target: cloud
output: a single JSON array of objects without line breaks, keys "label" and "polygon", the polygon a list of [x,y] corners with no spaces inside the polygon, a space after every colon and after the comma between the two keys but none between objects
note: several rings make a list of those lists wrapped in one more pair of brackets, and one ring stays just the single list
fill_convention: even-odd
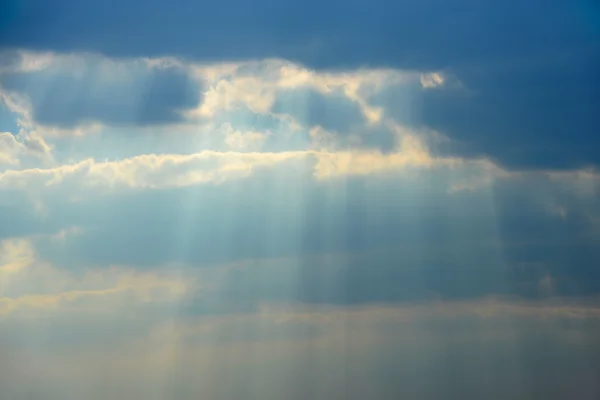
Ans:
[{"label": "cloud", "polygon": [[39,169],[8,170],[0,173],[0,187],[13,188],[28,188],[34,191],[46,187],[64,184],[81,188],[83,186],[109,189],[114,187],[137,188],[157,188],[190,186],[203,183],[218,183],[223,180],[248,176],[256,167],[269,166],[280,162],[307,157],[310,153],[299,152],[279,153],[245,153],[206,151],[189,155],[167,154],[159,155],[149,154],[112,162],[96,162],[92,159],[69,165],[63,165],[53,168]]},{"label": "cloud", "polygon": [[[198,312],[217,312],[224,309],[254,309],[261,301],[272,299],[310,303],[351,304],[395,302],[439,296],[446,298],[469,298],[494,293],[507,293],[532,298],[548,295],[541,281],[547,277],[552,281],[552,293],[565,296],[592,295],[599,292],[596,267],[598,231],[596,221],[600,215],[596,187],[597,175],[592,172],[549,173],[507,172],[488,161],[433,157],[416,137],[405,135],[397,152],[386,154],[374,151],[304,151],[279,153],[206,151],[188,155],[144,155],[112,162],[89,161],[54,168],[7,171],[2,176],[2,216],[8,223],[0,228],[3,237],[60,231],[77,225],[82,231],[59,242],[40,239],[40,256],[54,264],[76,269],[83,265],[131,265],[145,270],[173,262],[203,268],[236,262],[248,263],[244,270],[221,274],[221,290],[204,297]],[[33,207],[38,204],[45,206],[42,215]],[[557,215],[556,208],[567,210]]]},{"label": "cloud", "polygon": [[120,305],[140,306],[145,303],[181,301],[193,283],[189,278],[185,282],[167,273],[145,273],[122,267],[114,267],[103,269],[89,270],[82,274],[71,272],[40,261],[36,251],[30,239],[19,238],[0,241],[0,319],[16,315],[21,316],[37,316],[54,312],[58,313],[99,311],[115,313]]},{"label": "cloud", "polygon": [[[367,258],[343,255],[304,259],[300,269],[288,267],[295,260],[276,259],[217,266],[213,269],[199,269],[193,266],[169,265],[148,272],[126,267],[72,269],[49,264],[40,258],[38,240],[20,238],[2,242],[0,246],[0,272],[4,285],[0,287],[0,349],[4,355],[0,360],[2,393],[42,398],[74,398],[84,393],[88,398],[109,394],[114,398],[134,398],[152,393],[193,399],[200,395],[233,400],[243,393],[249,398],[294,398],[344,396],[350,388],[354,397],[377,394],[379,398],[417,395],[421,398],[438,398],[443,390],[445,397],[468,398],[490,393],[517,398],[538,395],[563,397],[564,391],[576,392],[580,398],[594,398],[598,392],[595,365],[600,314],[595,298],[553,298],[531,301],[515,298],[492,297],[461,300],[418,299],[414,302],[381,304],[385,298],[366,304],[336,304],[294,299],[293,292],[305,296],[320,283],[322,296],[340,284],[337,262],[346,260],[356,264],[357,271],[368,265],[368,274],[360,277],[363,292],[372,285],[381,291],[406,281],[385,276],[391,286],[374,285],[383,270]],[[468,377],[469,387],[455,385],[455,376],[447,377],[443,372],[458,369]],[[81,236],[86,231],[76,230],[74,235],[45,235],[47,240],[62,241]],[[194,315],[188,311],[191,303],[198,308],[220,306],[207,315]],[[229,304],[244,305],[250,300],[255,301],[255,308],[223,308]],[[547,391],[547,385],[560,372],[560,386]],[[354,294],[359,287],[347,288],[346,296]],[[437,376],[436,386],[423,382]],[[197,375],[210,378],[208,382],[198,382]],[[473,279],[474,269],[469,268],[469,279]],[[281,273],[289,273],[287,282]]]},{"label": "cloud", "polygon": [[385,154],[375,151],[355,151],[324,153],[318,157],[318,161],[315,167],[315,174],[317,178],[326,178],[338,176],[355,175],[367,175],[379,172],[383,172],[395,170],[401,170],[405,168],[426,168],[436,165],[451,165],[461,162],[457,160],[447,159],[435,159],[431,158],[427,150],[417,138],[406,137],[401,140],[399,148],[396,152]]},{"label": "cloud", "polygon": [[[461,83],[462,90],[446,84],[434,90],[426,89],[412,101],[411,122],[445,133],[459,144],[441,150],[455,155],[491,157],[508,168],[579,168],[599,163],[595,131],[598,102],[598,37],[592,21],[598,10],[580,2],[561,1],[550,4],[529,4],[524,8],[515,0],[482,4],[472,0],[456,0],[451,11],[443,1],[433,0],[420,4],[382,0],[373,4],[362,1],[341,5],[334,0],[323,3],[295,2],[275,11],[269,1],[259,1],[251,7],[236,1],[202,6],[190,4],[172,6],[157,2],[150,5],[134,0],[124,2],[119,11],[109,10],[106,5],[59,0],[49,3],[36,0],[26,9],[21,8],[2,26],[0,47],[36,49],[62,52],[89,51],[120,57],[151,57],[174,56],[206,63],[218,60],[227,62],[279,58],[305,65],[311,70],[349,70],[366,67],[408,70],[422,72],[427,86],[438,81],[432,77],[450,76]],[[163,113],[151,113],[163,121],[176,119],[174,111],[190,103],[173,101]],[[388,113],[399,117],[407,114],[402,104],[390,103]],[[263,110],[274,101],[271,95],[264,96],[258,91],[250,97],[259,99]],[[308,82],[311,74],[296,75],[287,82]],[[129,110],[116,120],[131,122],[136,111]],[[216,23],[205,21],[199,24],[195,15],[209,15]],[[512,21],[509,33],[502,21]],[[168,22],[157,16],[169,15]],[[162,26],[160,33],[152,27]]]},{"label": "cloud", "polygon": [[[546,19],[527,12],[536,8],[535,3],[522,10],[514,0],[484,6],[471,0],[457,0],[453,13],[443,7],[444,3],[436,0],[424,4],[392,3],[383,0],[375,3],[355,2],[342,7],[335,1],[320,3],[295,2],[274,11],[269,2],[259,1],[251,7],[238,0],[201,7],[190,2],[173,7],[161,2],[146,4],[138,0],[128,0],[116,11],[103,4],[55,0],[50,4],[37,0],[26,9],[21,8],[8,15],[14,16],[2,25],[2,46],[21,47],[62,51],[86,50],[103,52],[112,56],[141,56],[178,55],[205,60],[231,60],[279,57],[300,61],[315,66],[358,67],[364,65],[388,65],[410,67],[437,67],[491,59],[498,54],[505,57],[542,54],[549,50],[579,43],[591,44],[594,37],[590,25],[580,24],[578,4],[559,2],[545,6]],[[512,17],[513,27],[507,34],[502,23],[505,17]],[[198,26],[196,15],[211,15]],[[160,33],[153,28],[160,23],[164,26]],[[15,34],[18,28],[25,32],[19,35]],[[130,37],[126,43],[122,37]]]},{"label": "cloud", "polygon": [[444,77],[441,74],[437,73],[431,73],[427,74],[422,74],[420,80],[420,82],[423,88],[435,88],[443,85],[445,80],[444,81]]},{"label": "cloud", "polygon": [[338,142],[346,146],[376,147],[389,150],[393,147],[393,134],[384,128],[376,130],[376,134],[371,134],[381,118],[381,110],[368,104],[362,94],[375,90],[385,83],[418,80],[418,75],[411,72],[384,70],[370,70],[346,72],[326,72],[310,70],[299,65],[281,60],[265,60],[232,64],[226,73],[216,73],[218,66],[192,66],[195,75],[208,83],[204,104],[189,114],[190,118],[210,118],[213,122],[220,121],[245,129],[265,129],[273,133],[265,147],[276,149],[295,148],[295,144],[306,147],[309,140],[306,134],[313,129],[327,129],[339,138]]},{"label": "cloud", "polygon": [[275,399],[598,398],[600,259],[600,216],[597,131],[599,32],[589,23],[598,10],[582,2],[481,2],[472,0],[409,2],[289,2],[275,6],[269,2],[168,3],[126,0],[118,6],[86,0],[30,0],[26,8],[12,1],[0,6],[0,229],[0,397],[40,399],[148,398]]},{"label": "cloud", "polygon": [[[39,163],[39,161],[49,161],[52,157],[52,150],[45,140],[39,136],[22,133],[15,135],[8,132],[0,132],[0,171],[7,167],[12,167],[22,165],[34,165]],[[0,174],[5,173],[1,171]]]},{"label": "cloud", "polygon": [[0,242],[0,271],[3,275],[17,273],[21,270],[29,266],[33,261],[33,250],[29,242],[22,240],[11,240],[7,241]]},{"label": "cloud", "polygon": [[[448,149],[455,154],[464,156],[487,155],[504,165],[514,169],[552,169],[579,168],[598,164],[599,154],[594,149],[598,148],[593,130],[598,121],[594,111],[600,104],[600,97],[597,88],[598,77],[594,63],[579,55],[568,59],[531,60],[521,67],[499,66],[481,71],[471,67],[463,72],[466,89],[447,89],[423,92],[418,102],[419,106],[415,125],[428,127],[441,131],[463,146]],[[392,105],[389,112],[394,113]]]},{"label": "cloud", "polygon": [[113,125],[140,126],[181,122],[184,118],[182,113],[187,110],[196,107],[201,100],[202,87],[189,76],[185,70],[176,66],[151,66],[142,60],[130,61],[116,61],[93,55],[79,56],[52,56],[46,64],[36,68],[28,69],[23,66],[18,70],[0,76],[0,85],[10,94],[22,96],[31,108],[31,117],[35,123],[63,129],[75,128],[79,125],[98,123]]},{"label": "cloud", "polygon": [[[113,161],[97,161],[92,158],[73,163],[46,168],[32,168],[10,169],[0,173],[0,187],[40,189],[74,181],[76,186],[103,188],[123,187],[134,188],[162,188],[191,186],[204,183],[219,183],[227,179],[249,177],[256,168],[269,167],[290,161],[303,161],[308,173],[314,164],[313,176],[318,179],[327,179],[340,176],[367,175],[407,168],[425,168],[469,164],[469,161],[449,158],[433,158],[419,135],[396,126],[390,127],[389,133],[396,136],[399,143],[395,151],[386,153],[376,150],[362,149],[357,147],[336,151],[335,147],[340,141],[338,137],[319,128],[311,130],[311,134],[315,149],[306,149],[295,151],[251,151],[274,145],[271,139],[277,133],[235,130],[230,123],[224,123],[216,133],[223,136],[225,145],[240,151],[224,151],[204,150],[196,153],[180,154],[144,154]],[[6,161],[17,162],[8,156],[22,148],[27,148],[34,152],[49,152],[51,148],[40,138],[26,137],[25,144],[18,143],[10,133],[0,137],[16,149],[6,153]],[[334,145],[319,144],[324,140],[320,135],[331,135]],[[480,163],[474,160],[473,165]]]},{"label": "cloud", "polygon": [[37,329],[28,321],[15,321],[10,330],[3,330],[1,343],[4,356],[0,362],[3,393],[39,398],[74,399],[83,394],[86,398],[100,399],[107,395],[118,400],[156,395],[190,399],[204,396],[217,399],[336,398],[360,399],[369,396],[385,399],[414,396],[425,399],[446,398],[474,398],[491,394],[490,398],[538,398],[559,399],[573,392],[581,399],[593,399],[599,393],[596,381],[597,367],[598,310],[582,301],[560,306],[551,302],[525,303],[492,300],[461,303],[422,303],[404,307],[328,308],[291,308],[265,307],[258,313],[191,320],[155,320],[149,324],[137,318],[123,318],[116,324],[82,319],[59,320],[36,323]]},{"label": "cloud", "polygon": [[[382,110],[369,104],[365,99],[365,94],[377,91],[385,84],[396,82],[419,82],[419,74],[389,70],[369,70],[349,72],[318,72],[281,60],[268,60],[227,64],[197,65],[174,59],[113,60],[96,55],[80,54],[63,55],[21,52],[20,61],[4,78],[10,81],[20,75],[22,84],[41,74],[49,81],[55,75],[67,78],[64,71],[75,69],[86,77],[108,85],[108,89],[120,78],[123,82],[119,90],[131,93],[129,97],[115,92],[120,102],[134,105],[135,101],[129,102],[131,97],[144,97],[143,93],[136,95],[137,86],[144,86],[149,71],[171,69],[185,70],[189,78],[203,84],[189,89],[204,99],[192,107],[179,113],[180,119],[159,124],[140,124],[134,127],[125,122],[79,118],[76,109],[67,106],[62,110],[73,119],[68,126],[51,126],[35,117],[31,99],[22,92],[14,91],[4,94],[12,112],[20,116],[20,123],[29,134],[55,139],[58,161],[67,155],[71,160],[82,150],[95,152],[99,155],[119,153],[130,156],[145,152],[161,152],[172,149],[178,152],[189,152],[190,147],[217,150],[231,148],[226,133],[219,141],[218,134],[228,129],[265,133],[267,137],[262,147],[266,151],[304,150],[314,147],[310,131],[323,130],[334,137],[335,148],[374,148],[390,151],[395,147],[395,135],[381,121]],[[88,84],[80,79],[71,79],[70,87],[86,94]],[[135,149],[130,149],[122,136],[136,136],[137,145]],[[94,109],[103,98],[90,93]],[[69,140],[68,136],[86,137],[77,141]],[[40,95],[44,89],[36,86]],[[323,149],[321,140],[317,147]]]},{"label": "cloud", "polygon": [[231,150],[257,150],[261,148],[266,140],[269,134],[264,134],[259,132],[247,131],[249,132],[234,131],[230,124],[224,124],[222,127],[226,135],[225,142]]},{"label": "cloud", "polygon": [[[388,284],[397,273],[380,261],[367,261],[382,266],[378,276],[370,278],[348,260],[334,276],[348,284],[325,295],[324,288],[306,291],[305,301],[366,302],[378,299],[396,300],[435,291],[451,296],[500,291],[516,292],[526,296],[540,296],[539,282],[548,275],[557,294],[596,293],[592,268],[598,253],[592,248],[598,215],[594,170],[558,173],[510,172],[489,161],[436,156],[436,143],[446,143],[434,132],[416,131],[384,119],[379,124],[395,137],[396,150],[383,153],[352,142],[321,128],[314,128],[306,135],[293,130],[289,119],[277,126],[272,115],[248,112],[223,124],[237,110],[224,107],[213,116],[215,131],[180,130],[170,135],[166,129],[116,138],[126,131],[112,131],[106,127],[93,136],[49,138],[57,164],[40,167],[19,163],[14,150],[9,151],[10,169],[1,173],[0,184],[6,195],[0,204],[7,223],[0,227],[1,237],[62,230],[72,226],[83,226],[85,234],[69,239],[54,250],[44,249],[45,255],[73,266],[79,262],[154,265],[175,260],[200,264],[275,257],[298,257],[301,253],[344,252],[350,249],[368,253],[378,246],[386,249],[396,239],[412,243],[418,251],[425,251],[424,243],[435,239],[444,248],[429,263],[449,266],[458,275],[444,283],[435,282],[436,268],[418,273],[398,272],[412,287],[386,287],[379,298],[371,291],[347,293],[356,282],[373,280],[373,286]],[[275,67],[270,79],[295,88],[309,85],[352,93],[367,102],[385,80],[385,75],[319,74],[271,63],[257,63],[253,66]],[[478,289],[460,282],[467,273],[460,264],[481,263],[493,265],[482,274]],[[220,135],[222,150],[190,151],[189,142],[202,149],[210,134]],[[395,78],[406,95],[420,85],[419,78],[400,75]],[[284,223],[267,229],[264,235],[250,235],[262,221],[275,221],[276,217]],[[417,254],[390,254],[390,263],[413,263]],[[35,130],[18,139],[7,134],[12,149],[25,149],[23,138],[34,138]],[[451,247],[472,248],[472,258],[451,257]],[[253,148],[239,148],[248,134],[263,144]],[[293,137],[307,142],[292,151],[282,151]],[[128,243],[144,243],[145,252],[132,252]],[[211,243],[201,244],[187,237],[205,238],[212,229]],[[140,155],[145,149],[162,149],[164,153]],[[186,224],[181,218],[184,209],[193,215]],[[114,161],[90,158],[94,154],[110,156]],[[372,133],[365,127],[359,140],[366,140]],[[238,152],[225,152],[227,143],[238,147]],[[109,254],[99,250],[97,243],[105,243],[101,248],[114,248]],[[179,154],[164,154],[170,148],[188,152]],[[124,228],[119,221],[125,219],[136,222]],[[454,233],[457,226],[466,226],[461,236]],[[158,215],[158,223],[148,222],[149,215]],[[125,158],[110,150],[118,145]],[[178,142],[173,138],[185,135],[191,139]],[[141,237],[136,226],[148,227]],[[315,279],[321,279],[319,273],[306,272]],[[293,284],[286,272],[281,279]],[[254,74],[255,68],[239,74]],[[450,205],[452,212],[441,212]],[[433,91],[454,90],[441,87]],[[243,207],[236,202],[242,196]],[[205,71],[205,81],[212,75]],[[242,211],[251,208],[250,216]]]},{"label": "cloud", "polygon": [[12,134],[8,132],[0,132],[0,165],[5,164],[17,164],[18,162],[17,153],[21,150],[21,146],[16,140]]}]

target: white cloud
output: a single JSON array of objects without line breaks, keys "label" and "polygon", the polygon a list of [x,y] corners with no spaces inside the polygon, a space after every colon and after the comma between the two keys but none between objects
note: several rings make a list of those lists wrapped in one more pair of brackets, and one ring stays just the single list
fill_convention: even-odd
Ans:
[{"label": "white cloud", "polygon": [[420,81],[422,87],[427,89],[431,88],[435,88],[444,85],[445,79],[442,74],[434,72],[428,73],[421,74]]},{"label": "white cloud", "polygon": [[317,157],[317,163],[315,167],[315,176],[320,179],[349,175],[366,175],[375,173],[414,167],[430,167],[437,163],[451,163],[457,161],[449,160],[436,160],[430,156],[428,152],[416,138],[405,137],[402,141],[399,151],[389,154],[385,154],[375,151],[369,152],[365,151],[349,152],[319,153]]},{"label": "white cloud", "polygon": [[244,105],[258,114],[269,114],[280,90],[310,88],[324,94],[339,90],[351,101],[358,103],[367,121],[374,123],[381,120],[382,110],[369,104],[362,93],[373,94],[387,85],[419,79],[418,75],[411,72],[388,70],[361,70],[354,72],[345,72],[333,73],[313,71],[292,63],[281,60],[267,60],[260,62],[250,62],[221,66],[203,66],[193,67],[198,79],[205,80],[210,87],[205,94],[205,101],[199,108],[190,114],[190,116],[210,117],[221,111],[231,110],[235,106]]},{"label": "white cloud", "polygon": [[158,155],[143,155],[119,161],[105,162],[97,162],[91,159],[82,161],[75,164],[58,166],[54,168],[42,169],[11,170],[0,173],[0,187],[41,188],[67,183],[90,187],[109,188],[120,187],[143,188],[177,187],[205,183],[218,183],[225,180],[245,177],[251,174],[254,168],[269,166],[285,161],[305,157],[307,153],[299,152],[267,153],[247,153],[205,151],[187,155],[168,154]]},{"label": "white cloud", "polygon": [[23,132],[16,136],[8,132],[0,132],[0,170],[4,167],[16,167],[20,165],[24,159],[32,159],[48,163],[52,160],[52,147],[41,137],[34,134],[27,134]]},{"label": "white cloud", "polygon": [[232,151],[256,151],[261,149],[268,136],[272,134],[271,132],[262,133],[257,131],[248,131],[234,130],[230,123],[225,123],[219,131],[225,135],[225,142]]},{"label": "white cloud", "polygon": [[[90,159],[73,164],[43,169],[8,170],[0,173],[0,187],[7,187],[27,189],[41,189],[62,184],[70,184],[80,188],[89,187],[102,189],[111,188],[149,188],[181,187],[199,184],[218,183],[233,179],[248,178],[256,168],[271,168],[289,161],[312,160],[307,166],[314,165],[313,175],[317,179],[327,179],[341,176],[368,175],[393,171],[408,171],[412,168],[427,169],[434,167],[452,169],[457,166],[465,168],[472,167],[476,175],[483,171],[489,180],[498,175],[489,174],[497,169],[485,160],[468,162],[460,159],[432,157],[418,137],[412,136],[401,137],[400,148],[395,152],[386,154],[376,151],[320,151],[314,150],[272,153],[262,152],[228,152],[206,151],[185,155],[176,154],[142,155],[117,161],[98,162]],[[258,144],[263,138],[260,133],[243,133],[230,132],[230,145],[246,147],[250,144]],[[458,182],[457,190],[472,187],[465,183]]]},{"label": "white cloud", "polygon": [[13,165],[18,165],[19,161],[19,154],[24,151],[24,145],[18,142],[12,134],[8,132],[0,132],[0,167],[4,164]]}]

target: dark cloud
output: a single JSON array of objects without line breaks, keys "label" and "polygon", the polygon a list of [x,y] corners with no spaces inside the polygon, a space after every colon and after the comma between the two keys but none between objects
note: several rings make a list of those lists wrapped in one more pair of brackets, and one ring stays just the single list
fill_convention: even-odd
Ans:
[{"label": "dark cloud", "polygon": [[[600,142],[595,128],[600,121],[596,110],[600,108],[600,52],[595,53],[588,49],[583,55],[575,50],[566,50],[553,55],[500,61],[496,64],[480,66],[471,65],[448,69],[448,85],[435,88],[418,88],[414,85],[395,85],[387,87],[371,98],[372,103],[383,108],[386,115],[415,128],[434,129],[448,136],[452,141],[432,144],[432,151],[438,154],[471,157],[487,156],[509,169],[550,169],[579,168],[597,165],[600,160]],[[453,81],[458,76],[461,81],[459,86]]]},{"label": "dark cloud", "polygon": [[560,55],[566,58],[558,60],[550,56],[546,59],[523,60],[524,66],[497,66],[484,70],[464,68],[461,72],[465,89],[424,90],[419,99],[419,109],[414,115],[417,125],[437,129],[457,141],[459,145],[444,150],[465,156],[487,155],[509,168],[540,168],[551,169],[584,167],[597,164],[600,160],[600,139],[595,132],[600,121],[597,111],[600,107],[600,52],[594,57],[584,57],[578,54]]},{"label": "dark cloud", "polygon": [[110,125],[147,125],[177,122],[184,119],[180,112],[194,107],[201,101],[201,87],[189,77],[185,71],[176,67],[160,68],[151,68],[142,63],[111,64],[109,61],[94,57],[86,57],[72,65],[57,62],[49,67],[41,70],[6,74],[0,77],[0,84],[5,90],[18,92],[27,95],[31,102],[35,121],[42,124],[64,128],[70,128],[82,123],[99,122]]},{"label": "dark cloud", "polygon": [[[508,166],[518,168],[568,168],[600,163],[596,111],[599,107],[600,35],[598,29],[600,12],[595,2],[588,0],[533,1],[525,3],[516,0],[485,2],[475,0],[377,1],[339,1],[293,0],[278,5],[269,0],[248,3],[236,0],[203,4],[188,0],[176,4],[160,1],[127,0],[114,7],[111,2],[63,0],[31,0],[25,5],[16,1],[5,2],[0,30],[0,46],[63,51],[92,50],[115,56],[146,56],[175,55],[207,61],[280,57],[300,62],[314,68],[394,67],[425,70],[445,70],[465,84],[466,92],[426,91],[411,116],[419,124],[438,129],[460,142],[443,150],[453,154],[489,156]],[[392,114],[407,113],[397,104],[390,104]]]},{"label": "dark cloud", "polygon": [[179,55],[206,60],[251,58],[278,56],[300,61],[318,67],[385,65],[424,68],[437,68],[469,62],[544,53],[569,46],[592,43],[595,33],[585,16],[593,10],[580,1],[529,2],[525,5],[516,0],[483,3],[473,0],[406,2],[379,0],[375,2],[330,0],[325,2],[313,0],[293,1],[278,5],[268,0],[263,0],[250,4],[237,0],[203,4],[188,0],[173,4],[162,1],[127,0],[119,3],[118,8],[109,2],[65,0],[30,0],[26,5],[15,1],[5,2],[0,45],[64,51],[93,50],[112,55],[140,56]]}]

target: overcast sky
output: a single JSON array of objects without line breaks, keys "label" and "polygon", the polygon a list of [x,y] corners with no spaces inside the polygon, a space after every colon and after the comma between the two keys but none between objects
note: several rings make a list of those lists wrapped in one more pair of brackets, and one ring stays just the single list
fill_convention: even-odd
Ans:
[{"label": "overcast sky", "polygon": [[9,400],[264,399],[600,399],[600,7],[596,1],[364,0],[221,0],[214,3],[188,0],[4,0],[0,6],[0,398]]}]

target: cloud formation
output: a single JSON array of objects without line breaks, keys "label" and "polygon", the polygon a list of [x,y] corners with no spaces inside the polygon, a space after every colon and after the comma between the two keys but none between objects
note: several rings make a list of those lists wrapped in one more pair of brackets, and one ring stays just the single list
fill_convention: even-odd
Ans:
[{"label": "cloud formation", "polygon": [[[9,318],[15,314],[19,317],[31,316],[36,317],[51,313],[79,313],[92,312],[115,313],[121,304],[132,308],[135,304],[139,307],[151,302],[174,302],[181,301],[193,284],[189,279],[185,282],[175,276],[169,277],[168,273],[141,273],[131,269],[115,267],[105,269],[89,270],[82,274],[69,272],[39,260],[30,239],[11,239],[0,242],[0,275],[2,279],[0,287],[0,319]],[[49,238],[53,241],[65,240],[65,234]]]},{"label": "cloud formation", "polygon": [[100,123],[108,125],[143,125],[174,123],[183,120],[183,112],[197,106],[202,97],[202,87],[189,76],[186,71],[176,66],[151,66],[142,60],[126,62],[114,62],[105,58],[88,55],[83,57],[52,57],[49,64],[41,68],[30,70],[18,70],[0,75],[0,86],[7,92],[22,96],[31,108],[31,118],[38,124],[61,128],[72,128],[84,124]]},{"label": "cloud formation", "polygon": [[243,153],[206,151],[190,155],[146,155],[115,162],[95,162],[91,160],[55,168],[6,171],[0,178],[1,189],[6,195],[2,212],[11,223],[1,228],[0,234],[7,237],[82,227],[84,233],[66,239],[61,245],[39,239],[41,257],[70,269],[85,265],[132,265],[146,270],[172,262],[201,268],[238,262],[245,268],[224,273],[211,301],[200,300],[190,310],[217,312],[212,307],[227,299],[230,307],[255,308],[263,299],[316,303],[349,304],[404,301],[439,296],[446,298],[469,298],[491,294],[509,294],[530,297],[597,295],[598,229],[597,173],[509,173],[485,161],[433,158],[416,142],[405,139],[404,148],[388,155],[377,152],[331,152]]},{"label": "cloud formation", "polygon": [[213,3],[125,0],[118,4],[84,0],[6,1],[0,7],[0,398],[55,399],[364,399],[599,398],[600,183],[597,131],[599,38],[594,19],[599,10],[586,0],[531,3],[427,0],[423,2],[357,1],[219,2]]},{"label": "cloud formation", "polygon": [[[39,398],[70,399],[82,395],[92,399],[100,399],[107,395],[119,399],[154,396],[190,399],[202,395],[217,399],[338,398],[360,399],[367,396],[385,399],[414,396],[425,399],[444,397],[474,399],[484,395],[494,399],[509,397],[518,399],[535,398],[558,399],[574,393],[581,399],[593,399],[599,393],[596,381],[598,353],[598,309],[582,303],[560,305],[490,300],[480,303],[426,303],[403,307],[373,307],[353,309],[289,308],[265,307],[258,313],[154,324],[138,318],[124,318],[109,327],[84,319],[38,324],[34,331],[30,321],[14,321],[12,329],[2,331],[3,357],[0,364],[3,393]],[[77,341],[77,351],[70,350],[65,334],[71,341],[74,336],[86,339]],[[43,341],[53,345],[43,351],[39,345]],[[25,377],[34,378],[25,385]]]},{"label": "cloud formation", "polygon": [[[360,67],[388,67],[425,71],[430,79],[432,71],[444,71],[462,82],[464,90],[425,90],[416,111],[417,123],[446,133],[464,144],[448,149],[460,155],[486,155],[511,168],[575,168],[599,164],[595,131],[598,122],[594,111],[599,107],[598,81],[600,38],[593,22],[599,11],[587,1],[530,2],[524,7],[515,0],[482,4],[472,0],[455,0],[450,8],[445,1],[433,0],[422,3],[378,1],[372,4],[362,1],[340,4],[335,0],[317,3],[295,1],[274,9],[269,1],[254,2],[252,7],[238,1],[199,6],[188,1],[175,6],[160,2],[148,4],[135,0],[124,1],[117,11],[105,4],[64,0],[42,1],[35,0],[26,9],[9,1],[4,14],[10,16],[2,24],[0,46],[64,52],[89,51],[115,56],[135,57],[180,56],[205,62],[273,58],[288,59],[316,69],[348,69]],[[181,89],[155,104],[121,114],[113,109],[116,122],[176,119],[174,110],[190,105],[192,99],[184,95],[187,86],[181,78],[167,74],[161,78]],[[48,122],[67,123],[58,111],[48,107],[40,116]],[[208,16],[199,23],[197,15]],[[80,117],[91,117],[82,110]],[[435,81],[426,78],[426,86]],[[397,104],[387,104],[393,111]]]},{"label": "cloud formation", "polygon": [[[255,307],[260,299],[242,287],[262,287],[260,293],[289,301],[360,304],[375,301],[393,302],[432,296],[458,298],[505,292],[527,297],[592,295],[597,293],[594,244],[598,237],[597,173],[593,170],[555,172],[510,170],[489,159],[456,157],[465,142],[419,124],[413,103],[421,98],[469,92],[448,73],[383,70],[328,72],[311,70],[281,60],[199,65],[171,59],[115,60],[100,56],[23,53],[7,77],[19,76],[55,73],[66,77],[67,65],[86,76],[88,69],[111,82],[138,82],[150,71],[175,68],[205,88],[204,101],[194,105],[177,123],[150,127],[112,127],[109,120],[92,127],[82,121],[59,134],[35,120],[35,108],[13,95],[10,105],[24,120],[20,134],[2,134],[4,171],[0,172],[0,189],[5,194],[1,211],[9,223],[0,227],[0,237],[47,234],[80,225],[86,232],[55,246],[40,239],[40,254],[53,263],[75,268],[79,265],[132,265],[149,269],[172,261],[195,266],[284,258],[292,266],[271,273],[274,284],[232,274],[215,299],[247,292],[234,303]],[[305,260],[338,253],[342,258],[331,264]],[[133,65],[143,69],[140,76],[130,73]],[[302,292],[289,289],[300,282]],[[486,265],[474,274],[473,265]],[[90,109],[103,109],[100,102]],[[404,111],[394,115],[394,106]],[[436,251],[426,250],[435,243]]]}]

